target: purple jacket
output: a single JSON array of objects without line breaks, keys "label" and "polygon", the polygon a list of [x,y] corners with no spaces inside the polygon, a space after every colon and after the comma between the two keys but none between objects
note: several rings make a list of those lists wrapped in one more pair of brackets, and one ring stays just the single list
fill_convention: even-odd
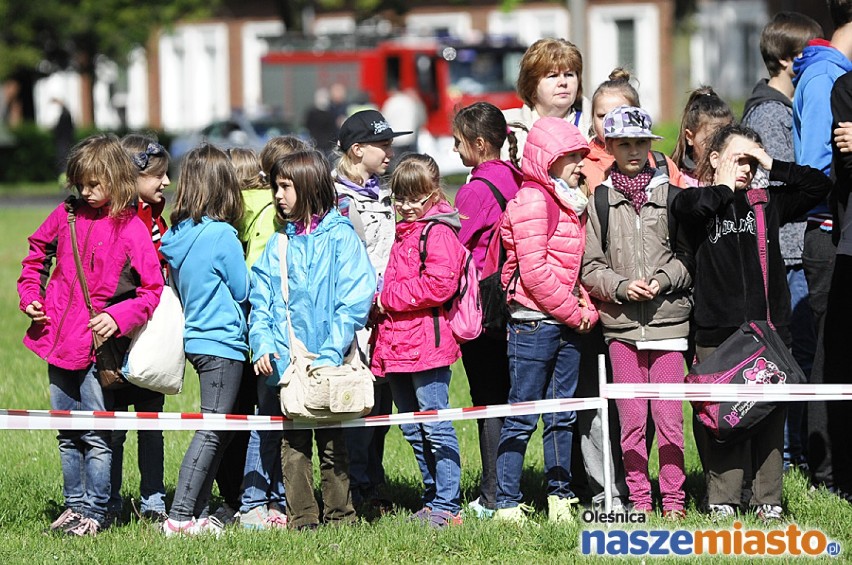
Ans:
[{"label": "purple jacket", "polygon": [[[378,376],[396,372],[411,373],[450,365],[461,357],[461,353],[442,307],[457,291],[463,267],[464,251],[455,232],[458,225],[457,213],[447,202],[440,202],[417,221],[398,223],[380,298],[386,313],[380,317],[377,323],[371,370]],[[425,269],[421,270],[419,250],[420,236],[428,220],[437,220],[442,224],[432,227],[427,237]],[[437,334],[432,311],[438,308]]]},{"label": "purple jacket", "polygon": [[[108,312],[119,326],[118,335],[125,335],[149,320],[158,302],[163,286],[163,278],[150,232],[131,209],[114,219],[108,216],[108,208],[95,209],[82,203],[76,210],[76,231],[82,264],[95,312]],[[19,305],[22,312],[34,301],[40,301],[49,320],[43,324],[31,324],[23,341],[26,346],[51,365],[70,370],[84,369],[94,361],[91,330],[87,326],[90,318],[77,275],[65,205],[60,204],[29,239],[30,252],[22,263],[22,272],[18,281]],[[55,257],[55,268],[50,272]]]},{"label": "purple jacket", "polygon": [[[486,250],[489,242],[498,225],[503,212],[489,187],[481,181],[471,180],[459,189],[455,201],[461,223],[461,228],[458,236],[461,243],[471,252],[477,270],[481,272],[484,266]],[[500,160],[492,160],[480,164],[472,170],[471,177],[482,177],[494,184],[508,202],[513,199],[519,188],[523,174],[509,162]]]}]

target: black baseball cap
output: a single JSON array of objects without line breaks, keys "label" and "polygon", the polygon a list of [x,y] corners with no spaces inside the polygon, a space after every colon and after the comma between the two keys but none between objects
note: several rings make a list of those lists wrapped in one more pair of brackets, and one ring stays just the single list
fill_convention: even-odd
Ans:
[{"label": "black baseball cap", "polygon": [[381,113],[375,110],[368,109],[354,113],[343,122],[339,134],[339,147],[345,153],[354,143],[367,143],[386,140],[413,133],[412,131],[394,132],[387,121]]}]

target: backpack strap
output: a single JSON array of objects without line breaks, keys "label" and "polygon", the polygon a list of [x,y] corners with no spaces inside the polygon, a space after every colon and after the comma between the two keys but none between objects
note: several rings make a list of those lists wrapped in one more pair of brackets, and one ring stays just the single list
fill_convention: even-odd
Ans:
[{"label": "backpack strap", "polygon": [[477,180],[482,182],[487,185],[498,204],[502,212],[506,210],[507,200],[497,187],[491,182],[483,177],[471,177],[471,181]]},{"label": "backpack strap", "polygon": [[[419,271],[421,275],[425,271],[426,261],[428,254],[426,245],[429,233],[433,227],[441,222],[434,220],[426,221],[426,225],[422,231],[419,240],[419,249],[420,267]],[[437,307],[432,307],[432,312],[435,340],[435,348],[439,347],[441,342],[440,337],[440,327],[439,318],[441,314],[441,308]]]},{"label": "backpack strap", "polygon": [[668,176],[669,172],[668,162],[664,153],[656,150],[652,150],[651,154],[654,159],[654,167],[664,173]]},{"label": "backpack strap", "polygon": [[766,232],[766,227],[765,206],[768,202],[768,192],[764,189],[749,189],[746,193],[748,202],[752,207],[755,213],[756,220],[757,242],[763,281],[766,306],[766,319],[769,326],[774,329],[770,316],[768,281],[768,258]]},{"label": "backpack strap", "polygon": [[607,185],[601,184],[594,191],[593,196],[595,204],[595,208],[601,229],[600,241],[603,252],[606,252],[608,247],[608,228],[610,208],[608,199],[609,189]]}]

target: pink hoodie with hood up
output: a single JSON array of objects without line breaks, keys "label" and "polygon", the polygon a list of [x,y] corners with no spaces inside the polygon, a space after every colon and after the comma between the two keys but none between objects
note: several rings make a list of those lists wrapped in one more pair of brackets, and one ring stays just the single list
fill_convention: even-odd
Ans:
[{"label": "pink hoodie with hood up", "polygon": [[[575,151],[589,151],[586,140],[575,126],[558,118],[540,118],[530,130],[524,149],[523,164],[524,182],[514,199],[508,204],[501,227],[501,235],[508,256],[501,273],[502,285],[508,285],[515,270],[519,269],[520,279],[509,287],[508,299],[528,308],[547,314],[568,327],[577,328],[585,317],[594,325],[598,319],[598,314],[587,292],[578,282],[585,245],[585,213],[578,214],[561,198],[549,173],[550,166],[562,155]],[[548,208],[545,197],[536,185],[545,189],[558,203],[559,221],[553,236],[548,238]],[[580,306],[579,297],[584,299],[586,306]]]}]

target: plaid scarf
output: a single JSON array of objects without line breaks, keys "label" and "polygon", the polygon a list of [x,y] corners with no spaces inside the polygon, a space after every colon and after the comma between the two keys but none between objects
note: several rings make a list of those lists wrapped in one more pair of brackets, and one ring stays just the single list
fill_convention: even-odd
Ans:
[{"label": "plaid scarf", "polygon": [[654,174],[654,169],[646,162],[645,167],[634,177],[629,177],[620,172],[616,163],[613,165],[610,174],[614,188],[623,193],[628,200],[633,206],[637,214],[639,214],[642,206],[648,201],[648,195],[646,189],[650,182]]}]

